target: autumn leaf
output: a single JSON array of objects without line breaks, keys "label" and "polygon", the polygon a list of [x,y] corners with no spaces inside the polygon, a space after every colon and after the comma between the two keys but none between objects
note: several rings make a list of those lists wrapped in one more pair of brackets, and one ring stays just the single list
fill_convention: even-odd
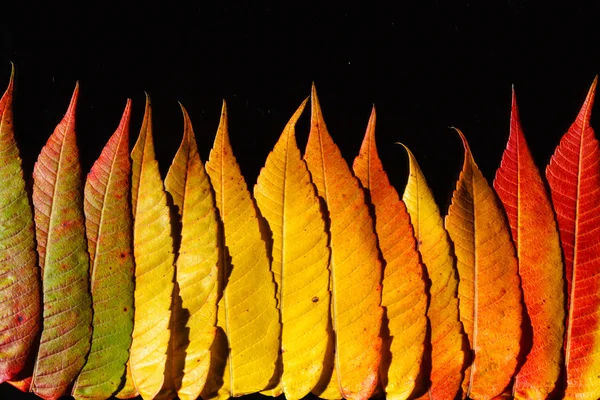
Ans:
[{"label": "autumn leaf", "polygon": [[119,399],[129,399],[137,397],[139,394],[135,386],[131,372],[130,361],[128,360],[126,367],[126,371],[123,377],[123,385],[119,391],[114,396]]},{"label": "autumn leaf", "polygon": [[321,376],[329,338],[327,330],[330,304],[328,263],[330,253],[325,225],[316,191],[311,182],[309,173],[296,142],[295,125],[306,105],[306,99],[289,121],[261,171],[254,189],[257,205],[268,223],[273,236],[272,269],[275,279],[282,323],[281,345],[283,364],[281,383],[286,400],[302,399],[316,386]]},{"label": "autumn leaf", "polygon": [[463,386],[464,394],[473,399],[490,399],[501,393],[505,389],[514,373],[520,348],[522,310],[517,261],[506,218],[494,191],[488,184],[474,161],[464,135],[457,129],[465,149],[464,163],[445,222],[447,230],[454,244],[459,280],[460,316],[475,357],[466,371]]},{"label": "autumn leaf", "polygon": [[205,384],[210,366],[210,349],[215,336],[215,327],[217,316],[218,262],[219,256],[217,216],[210,182],[199,156],[196,141],[189,116],[182,105],[184,121],[184,132],[182,141],[165,180],[165,188],[171,196],[181,222],[181,240],[176,262],[176,277],[181,300],[182,320],[176,321],[172,336],[180,336],[174,340],[173,366],[167,364],[167,370],[174,370],[168,375],[173,381],[168,384],[173,388],[172,396],[176,395],[183,400],[196,400]]},{"label": "autumn leaf", "polygon": [[331,379],[338,382],[342,396],[351,399],[367,399],[372,395],[377,384],[381,355],[381,341],[380,332],[383,310],[380,305],[381,297],[381,266],[372,219],[365,201],[364,194],[326,128],[315,89],[313,84],[312,97],[311,128],[304,158],[320,196],[326,203],[330,219],[331,251],[330,263],[332,284],[331,307],[333,328],[335,335],[335,372]]},{"label": "autumn leaf", "polygon": [[170,308],[174,285],[174,258],[170,216],[167,200],[155,155],[152,132],[151,102],[147,96],[144,118],[139,136],[131,154],[132,164],[132,207],[134,219],[133,237],[135,266],[134,319],[133,337],[130,352],[130,367],[133,380],[139,394],[145,398],[153,398],[160,390],[163,384],[168,345],[170,336],[169,324],[170,318]]},{"label": "autumn leaf", "polygon": [[0,100],[0,179],[3,183],[0,188],[0,383],[11,380],[19,380],[31,376],[33,359],[39,334],[41,311],[40,289],[32,210],[26,190],[21,161],[14,135],[12,102],[13,104],[14,65],[7,90]]},{"label": "autumn leaf", "polygon": [[459,284],[450,242],[438,206],[416,159],[410,150],[405,146],[408,157],[410,171],[403,198],[410,216],[416,238],[419,244],[419,251],[430,281],[430,302],[427,312],[431,328],[431,371],[429,377],[431,383],[423,399],[454,399],[459,392],[463,378],[462,372],[465,360],[463,345],[464,338],[462,324],[459,318],[459,305],[457,294]]},{"label": "autumn leaf", "polygon": [[229,141],[226,106],[224,102],[221,119],[213,147],[205,167],[215,193],[215,199],[222,225],[219,234],[219,243],[221,254],[219,269],[222,292],[218,305],[217,325],[220,329],[216,339],[217,345],[213,347],[213,363],[219,363],[212,369],[222,373],[212,373],[202,395],[204,399],[214,397],[225,398],[258,392],[275,385],[274,380],[280,344],[280,326],[275,294],[275,286],[269,266],[266,244],[262,237],[256,207],[232,151]]},{"label": "autumn leaf", "polygon": [[70,387],[82,368],[90,348],[92,312],[91,299],[89,291],[89,257],[87,249],[83,208],[81,170],[75,132],[75,112],[79,88],[77,84],[67,112],[42,150],[34,167],[33,176],[33,193],[37,246],[42,274],[43,300],[43,327],[30,390],[44,399],[56,399],[68,393]]},{"label": "autumn leaf", "polygon": [[525,306],[532,326],[532,335],[527,339],[533,345],[524,363],[514,380],[513,395],[518,399],[546,399],[554,389],[561,369],[565,318],[563,266],[559,237],[552,206],[539,172],[534,162],[521,128],[514,91],[513,90],[510,132],[508,143],[494,181],[494,187],[504,206],[512,232],[512,237],[516,248]]},{"label": "autumn leaf", "polygon": [[552,202],[556,213],[566,270],[567,290],[567,310],[564,361],[566,366],[567,384],[565,399],[596,399],[600,397],[600,359],[598,355],[600,351],[600,249],[597,230],[600,223],[600,149],[590,122],[597,81],[596,77],[575,121],[561,140],[546,170],[546,175],[551,191]]},{"label": "autumn leaf", "polygon": [[398,400],[407,399],[418,385],[418,378],[421,371],[427,327],[426,309],[428,304],[423,272],[409,215],[404,204],[389,181],[377,151],[375,136],[376,113],[373,109],[359,154],[354,160],[353,171],[369,195],[375,214],[375,227],[384,262],[382,297],[381,304],[385,309],[389,336],[384,339],[381,373],[386,396]]},{"label": "autumn leaf", "polygon": [[71,393],[77,399],[104,399],[110,397],[119,388],[129,355],[133,325],[133,314],[134,268],[132,242],[132,219],[129,196],[131,167],[129,157],[129,126],[131,103],[129,99],[118,128],[110,139],[88,175],[84,190],[84,211],[86,218],[86,229],[91,266],[91,283],[92,303],[94,311],[92,323],[93,328],[91,349],[84,366]]}]

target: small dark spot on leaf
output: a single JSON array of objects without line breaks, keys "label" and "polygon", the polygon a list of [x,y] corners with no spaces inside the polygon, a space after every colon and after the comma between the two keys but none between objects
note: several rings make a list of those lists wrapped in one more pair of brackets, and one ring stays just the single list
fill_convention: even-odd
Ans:
[{"label": "small dark spot on leaf", "polygon": [[23,322],[23,318],[20,314],[19,316],[18,314],[17,319],[19,323]]},{"label": "small dark spot on leaf", "polygon": [[315,295],[312,299],[312,302],[315,303],[319,301],[319,298],[316,296]]},{"label": "small dark spot on leaf", "polygon": [[126,312],[128,311],[128,308],[126,307],[124,307],[123,311]]},{"label": "small dark spot on leaf", "polygon": [[120,254],[120,258],[124,259],[127,255],[127,253],[125,252],[121,252]]}]

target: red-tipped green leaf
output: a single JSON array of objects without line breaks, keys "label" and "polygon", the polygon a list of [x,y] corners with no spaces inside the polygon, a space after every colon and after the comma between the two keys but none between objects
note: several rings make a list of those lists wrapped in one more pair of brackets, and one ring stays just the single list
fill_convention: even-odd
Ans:
[{"label": "red-tipped green leaf", "polygon": [[66,394],[83,366],[90,348],[92,311],[89,289],[89,256],[87,250],[83,206],[81,170],[75,132],[75,111],[78,94],[78,86],[76,86],[69,109],[42,150],[34,167],[33,201],[35,209],[36,234],[40,266],[42,270],[43,302],[43,328],[33,376],[31,390],[40,397],[54,399]]},{"label": "red-tipped green leaf", "polygon": [[35,245],[33,215],[25,185],[19,152],[14,136],[12,105],[14,70],[14,66],[8,87],[0,102],[0,180],[2,184],[0,188],[0,383],[8,380],[25,378],[31,374],[32,362],[40,327],[41,312],[39,275]]},{"label": "red-tipped green leaf", "polygon": [[131,166],[129,156],[129,125],[131,102],[128,101],[119,126],[101,153],[88,175],[84,190],[84,210],[86,218],[86,229],[91,266],[91,283],[92,303],[94,311],[92,323],[93,329],[90,353],[73,389],[73,396],[77,399],[103,399],[111,396],[118,388],[124,375],[129,354],[133,324],[133,278],[134,270],[132,240],[132,217],[130,203],[130,178]]}]

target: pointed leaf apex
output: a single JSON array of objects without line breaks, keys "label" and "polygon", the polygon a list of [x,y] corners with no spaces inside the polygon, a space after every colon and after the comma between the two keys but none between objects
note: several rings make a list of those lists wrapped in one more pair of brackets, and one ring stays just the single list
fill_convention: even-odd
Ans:
[{"label": "pointed leaf apex", "polygon": [[580,110],[577,120],[581,120],[583,124],[588,125],[590,121],[596,89],[598,79],[598,75],[596,75],[591,85],[585,100]]},{"label": "pointed leaf apex", "polygon": [[459,136],[460,137],[463,144],[465,155],[464,163],[466,166],[468,158],[472,157],[472,154],[468,143],[466,138],[460,129],[459,129],[455,127],[451,127],[451,129],[455,130],[456,132]]},{"label": "pointed leaf apex", "polygon": [[131,99],[128,98],[126,104],[118,129],[119,130],[125,131],[128,126],[130,121],[131,111],[131,107],[132,103]]},{"label": "pointed leaf apex", "polygon": [[7,88],[7,92],[11,91],[10,92],[12,93],[13,88],[14,84],[15,70],[15,65],[11,60],[11,74],[9,79],[9,83]]},{"label": "pointed leaf apex", "polygon": [[77,81],[72,96],[68,109],[64,117],[68,116],[72,118],[74,116],[77,104],[77,102],[79,94],[79,81]]}]

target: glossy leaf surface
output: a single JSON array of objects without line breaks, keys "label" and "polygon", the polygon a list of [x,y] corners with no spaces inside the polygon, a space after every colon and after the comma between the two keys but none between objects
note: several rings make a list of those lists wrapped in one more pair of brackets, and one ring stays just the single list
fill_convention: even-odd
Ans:
[{"label": "glossy leaf surface", "polygon": [[328,264],[330,253],[325,225],[316,191],[310,180],[309,173],[296,142],[295,125],[306,104],[305,100],[288,123],[261,171],[254,189],[257,205],[268,223],[273,236],[272,269],[276,284],[282,323],[281,347],[283,363],[281,383],[286,399],[301,399],[316,386],[322,374],[324,361],[329,340],[328,327],[330,301]]},{"label": "glossy leaf surface", "polygon": [[353,171],[369,195],[375,212],[375,228],[384,262],[382,296],[381,305],[385,308],[389,337],[384,337],[384,347],[382,355],[381,377],[386,396],[398,400],[407,399],[418,384],[417,380],[421,372],[427,327],[426,311],[428,302],[423,275],[423,266],[420,261],[412,226],[406,207],[389,181],[377,151],[375,135],[376,112],[373,108],[361,149],[353,164]]},{"label": "glossy leaf surface", "polygon": [[174,265],[173,240],[171,233],[170,211],[155,155],[152,133],[151,100],[147,98],[144,118],[139,136],[131,154],[132,164],[132,206],[134,218],[134,228],[133,232],[135,268],[135,282],[134,303],[135,307],[133,337],[130,352],[130,364],[133,380],[138,392],[145,398],[153,398],[160,390],[163,384],[170,332],[169,328],[171,300],[174,286]]},{"label": "glossy leaf surface", "polygon": [[381,358],[381,342],[380,332],[383,310],[380,305],[381,299],[381,266],[373,222],[366,204],[363,190],[349,168],[327,130],[314,86],[312,96],[311,128],[304,158],[320,196],[326,203],[330,219],[332,300],[332,321],[335,334],[335,374],[331,380],[337,380],[343,397],[351,399],[366,399],[372,395],[378,382],[378,374]]},{"label": "glossy leaf surface", "polygon": [[25,186],[21,160],[14,135],[13,117],[14,66],[7,89],[0,101],[0,180],[2,184],[0,188],[0,383],[14,379],[20,379],[31,374],[32,363],[41,323],[41,308],[39,275],[35,245],[33,214]]},{"label": "glossy leaf surface", "polygon": [[465,356],[463,349],[463,329],[459,318],[458,285],[458,278],[449,238],[433,195],[414,155],[405,147],[409,162],[409,175],[403,198],[410,216],[421,257],[430,281],[430,302],[427,313],[431,328],[431,370],[429,378],[431,383],[423,399],[454,399],[459,391],[463,377],[462,371],[464,366]]},{"label": "glossy leaf surface", "polygon": [[129,125],[131,102],[128,101],[119,126],[105,147],[88,175],[84,190],[84,211],[86,219],[86,230],[91,267],[91,283],[92,303],[94,311],[92,323],[93,328],[91,349],[83,369],[78,377],[72,392],[74,398],[103,399],[109,397],[118,389],[128,361],[133,325],[133,283],[134,268],[132,242],[132,221],[129,192],[130,188]]},{"label": "glossy leaf surface", "polygon": [[590,125],[591,112],[597,84],[596,78],[575,121],[561,140],[545,171],[551,191],[552,200],[556,214],[565,262],[567,286],[567,313],[565,343],[565,362],[567,377],[566,399],[596,399],[600,397],[600,297],[600,244],[598,233],[600,222],[600,149],[593,130]]},{"label": "glossy leaf surface", "polygon": [[454,245],[459,279],[460,316],[474,356],[462,382],[465,395],[473,399],[490,399],[502,393],[515,372],[520,346],[522,314],[521,293],[517,262],[508,224],[501,204],[474,161],[463,133],[457,130],[465,149],[465,159],[445,222],[446,228]]},{"label": "glossy leaf surface", "polygon": [[525,306],[532,326],[531,337],[526,338],[532,345],[525,362],[515,378],[513,393],[517,399],[545,399],[554,389],[561,369],[565,314],[564,305],[564,293],[563,264],[559,236],[551,203],[538,169],[535,165],[520,124],[515,95],[513,90],[510,130],[508,143],[494,181],[494,187],[506,211],[517,253]]},{"label": "glossy leaf surface", "polygon": [[266,244],[262,237],[255,205],[231,148],[228,131],[226,105],[223,104],[221,119],[213,147],[205,167],[211,181],[222,226],[219,239],[222,254],[219,267],[222,293],[218,306],[217,324],[223,335],[219,334],[213,354],[213,362],[221,365],[213,368],[217,373],[211,374],[202,398],[218,396],[222,398],[258,392],[276,385],[276,366],[280,344],[280,325],[275,294],[275,286],[269,266]]},{"label": "glossy leaf surface", "polygon": [[75,111],[79,88],[77,84],[67,112],[50,137],[42,150],[34,167],[33,176],[33,193],[37,246],[42,274],[43,300],[43,328],[33,375],[31,390],[39,396],[48,399],[55,399],[68,393],[70,387],[82,368],[90,349],[92,312],[91,298],[89,290],[89,256],[87,250],[83,204],[81,170],[75,132]]}]

